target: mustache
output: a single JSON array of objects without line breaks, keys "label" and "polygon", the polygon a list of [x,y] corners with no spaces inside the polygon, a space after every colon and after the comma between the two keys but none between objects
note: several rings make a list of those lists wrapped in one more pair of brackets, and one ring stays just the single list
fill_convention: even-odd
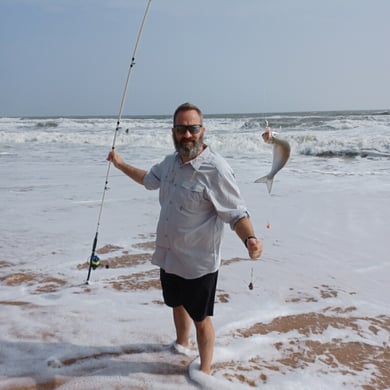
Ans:
[{"label": "mustache", "polygon": [[202,149],[203,147],[203,136],[198,139],[184,139],[180,140],[179,142],[173,134],[173,140],[175,147],[176,150],[181,156],[189,158],[196,157]]}]

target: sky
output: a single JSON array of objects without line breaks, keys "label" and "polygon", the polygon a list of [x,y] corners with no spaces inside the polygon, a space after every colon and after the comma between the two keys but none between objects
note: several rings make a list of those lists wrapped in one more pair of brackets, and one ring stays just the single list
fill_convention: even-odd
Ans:
[{"label": "sky", "polygon": [[[127,115],[170,115],[179,104],[189,101],[199,105],[205,113],[245,113],[377,109],[388,109],[390,105],[390,53],[388,41],[390,34],[390,0],[330,0],[326,1],[300,0],[152,0],[136,55],[122,114]],[[0,116],[33,116],[118,115],[120,104],[139,28],[148,0],[0,0]]]}]

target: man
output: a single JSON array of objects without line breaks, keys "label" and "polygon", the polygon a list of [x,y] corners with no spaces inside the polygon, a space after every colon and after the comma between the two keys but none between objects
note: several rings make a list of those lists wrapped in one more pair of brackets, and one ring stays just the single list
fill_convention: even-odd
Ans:
[{"label": "man", "polygon": [[176,109],[173,119],[172,136],[176,151],[147,171],[139,169],[124,162],[115,150],[110,151],[107,159],[129,177],[149,190],[159,189],[159,198],[161,209],[157,230],[156,249],[152,258],[152,263],[160,267],[160,276],[164,300],[167,305],[173,308],[173,317],[176,330],[176,339],[175,346],[178,351],[186,351],[190,343],[189,338],[192,322],[194,322],[200,359],[200,370],[210,375],[215,339],[212,319],[220,256],[221,241],[224,223],[228,223],[247,247],[250,258],[255,259],[262,254],[262,244],[256,237],[245,205],[241,197],[232,170],[224,159],[203,142],[204,132],[202,111],[196,106],[186,102]]}]

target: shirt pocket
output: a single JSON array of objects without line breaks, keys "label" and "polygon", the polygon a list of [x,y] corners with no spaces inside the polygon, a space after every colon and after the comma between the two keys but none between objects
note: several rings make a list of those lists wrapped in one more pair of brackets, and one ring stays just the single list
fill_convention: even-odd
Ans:
[{"label": "shirt pocket", "polygon": [[205,188],[202,184],[195,182],[188,181],[184,181],[180,186],[179,207],[181,211],[186,212],[192,212],[201,211],[209,208],[210,204],[204,197],[204,192]]}]

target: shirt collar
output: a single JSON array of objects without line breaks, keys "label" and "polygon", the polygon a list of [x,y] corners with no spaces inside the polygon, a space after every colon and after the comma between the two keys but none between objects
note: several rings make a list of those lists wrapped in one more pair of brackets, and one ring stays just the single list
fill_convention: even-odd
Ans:
[{"label": "shirt collar", "polygon": [[[191,160],[187,163],[185,164],[191,164],[191,166],[195,169],[193,170],[199,171],[200,168],[203,163],[209,159],[210,153],[210,147],[205,144],[204,143],[204,148],[202,152],[195,158]],[[179,155],[177,155],[183,166],[184,165]]]}]

